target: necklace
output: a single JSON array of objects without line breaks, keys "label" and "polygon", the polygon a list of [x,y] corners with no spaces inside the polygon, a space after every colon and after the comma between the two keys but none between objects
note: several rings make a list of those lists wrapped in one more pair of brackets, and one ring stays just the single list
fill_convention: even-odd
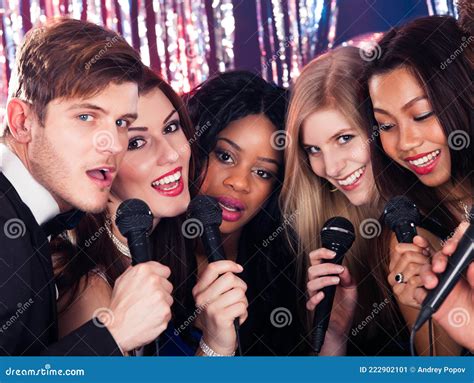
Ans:
[{"label": "necklace", "polygon": [[106,222],[105,227],[107,232],[109,236],[113,242],[119,252],[126,256],[126,257],[131,258],[131,254],[129,249],[127,245],[123,244],[113,233],[108,224]]}]

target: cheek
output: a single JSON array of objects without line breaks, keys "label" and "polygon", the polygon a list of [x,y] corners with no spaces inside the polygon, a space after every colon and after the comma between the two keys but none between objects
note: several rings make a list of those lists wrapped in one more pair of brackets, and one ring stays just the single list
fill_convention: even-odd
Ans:
[{"label": "cheek", "polygon": [[431,127],[428,131],[428,136],[426,140],[434,142],[434,143],[446,146],[448,145],[448,141],[446,136],[440,124],[436,123],[435,125]]},{"label": "cheek", "polygon": [[324,164],[321,158],[319,158],[309,157],[309,161],[312,171],[318,176],[324,178],[326,177],[325,168]]},{"label": "cheek", "polygon": [[216,185],[218,184],[219,180],[224,174],[222,171],[217,171],[216,161],[210,158],[204,180],[200,188],[200,194],[212,194]]},{"label": "cheek", "polygon": [[275,182],[266,182],[258,180],[256,185],[252,188],[253,192],[248,200],[252,205],[251,208],[252,212],[248,212],[253,216],[256,215],[265,204],[270,196],[275,186]]},{"label": "cheek", "polygon": [[112,188],[112,192],[123,199],[129,198],[132,195],[136,195],[135,191],[142,189],[152,181],[152,176],[150,172],[150,164],[142,164],[139,166],[135,166],[136,161],[130,162],[125,161],[120,167],[120,169]]},{"label": "cheek", "polygon": [[383,134],[383,132],[380,136],[380,139],[383,149],[388,156],[395,160],[397,159],[396,152],[397,154],[397,136],[393,134]]}]

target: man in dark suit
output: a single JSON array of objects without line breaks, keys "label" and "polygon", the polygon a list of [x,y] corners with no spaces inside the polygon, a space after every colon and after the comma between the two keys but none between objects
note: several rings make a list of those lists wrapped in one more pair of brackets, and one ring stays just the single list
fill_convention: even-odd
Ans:
[{"label": "man in dark suit", "polygon": [[94,24],[75,20],[61,20],[44,28],[30,31],[19,51],[16,70],[12,76],[7,107],[7,123],[0,137],[0,355],[119,355],[151,342],[165,329],[170,318],[171,289],[167,280],[169,269],[155,262],[148,262],[128,269],[115,284],[110,307],[106,308],[113,317],[106,322],[94,318],[66,337],[58,341],[56,301],[59,294],[55,285],[48,237],[74,225],[82,217],[78,210],[97,213],[105,209],[111,185],[128,144],[128,128],[137,116],[138,86],[144,71],[139,56],[121,37]]}]

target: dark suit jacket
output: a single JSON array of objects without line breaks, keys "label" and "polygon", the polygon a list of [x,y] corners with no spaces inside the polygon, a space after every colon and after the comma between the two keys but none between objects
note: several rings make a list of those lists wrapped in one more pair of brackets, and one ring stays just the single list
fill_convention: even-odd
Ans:
[{"label": "dark suit jacket", "polygon": [[56,294],[49,243],[43,230],[38,224],[29,208],[21,201],[20,197],[6,177],[0,171],[0,355],[122,355],[114,339],[105,327],[95,325],[93,321],[88,322],[72,333],[58,341]]}]

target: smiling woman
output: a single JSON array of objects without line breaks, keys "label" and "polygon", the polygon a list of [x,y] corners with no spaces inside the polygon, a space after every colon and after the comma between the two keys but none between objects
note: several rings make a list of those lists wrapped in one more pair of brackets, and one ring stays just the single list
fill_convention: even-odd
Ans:
[{"label": "smiling woman", "polygon": [[[473,189],[474,183],[472,139],[473,135],[473,48],[466,42],[469,36],[460,29],[455,19],[445,16],[432,16],[418,19],[402,27],[390,30],[380,42],[381,56],[367,67],[366,77],[371,103],[370,110],[374,123],[375,139],[371,144],[372,160],[377,188],[385,199],[404,194],[416,204],[424,217],[421,225],[430,231],[418,228],[419,235],[409,244],[399,244],[393,234],[379,254],[383,272],[379,279],[387,279],[391,286],[408,324],[412,325],[419,312],[419,306],[414,296],[416,289],[423,286],[420,274],[423,266],[430,262],[429,257],[466,217],[473,200]],[[459,353],[459,347],[435,326],[435,338],[445,340],[434,342],[435,353],[448,354]],[[416,345],[418,353],[427,353],[429,345],[421,339],[427,339],[427,327],[417,335]],[[446,65],[446,60],[455,54],[455,58]],[[402,275],[402,284],[397,276]]]}]

